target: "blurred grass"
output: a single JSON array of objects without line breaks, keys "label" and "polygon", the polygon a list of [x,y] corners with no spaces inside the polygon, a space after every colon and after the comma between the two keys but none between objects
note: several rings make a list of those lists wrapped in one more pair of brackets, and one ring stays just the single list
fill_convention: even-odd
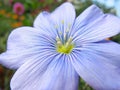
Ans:
[{"label": "blurred grass", "polygon": [[[0,53],[4,52],[6,49],[6,43],[9,33],[15,28],[22,26],[32,26],[33,21],[37,14],[44,10],[51,11],[55,9],[58,6],[66,0],[61,0],[61,2],[60,2],[53,0],[13,0],[13,2],[12,3],[8,2],[11,0],[0,0]],[[2,66],[0,66],[0,90],[10,90],[10,88],[9,86],[10,80],[15,71],[11,70],[8,69]],[[89,6],[94,3],[90,0],[85,0],[85,2],[83,2],[80,0],[80,2],[79,3],[73,2],[73,4],[78,8],[76,9],[77,15],[78,15]],[[13,11],[13,5],[15,2],[19,2],[23,3],[23,4],[25,8],[25,12],[22,16],[16,15]],[[103,11],[107,13],[107,12],[115,14],[115,12],[114,8],[108,8],[103,5],[102,5],[97,2],[93,2],[103,9]],[[81,78],[80,81],[79,90],[92,90],[92,88],[85,83]],[[116,36],[111,38],[115,41],[120,43],[120,35],[118,35]]]}]

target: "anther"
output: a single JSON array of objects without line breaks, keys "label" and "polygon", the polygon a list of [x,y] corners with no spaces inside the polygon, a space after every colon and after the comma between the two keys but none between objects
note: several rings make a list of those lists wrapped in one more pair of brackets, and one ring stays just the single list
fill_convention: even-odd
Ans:
[{"label": "anther", "polygon": [[72,37],[70,37],[66,43],[65,46],[67,47],[71,44],[72,40]]},{"label": "anther", "polygon": [[57,35],[56,39],[58,48],[59,47],[63,46],[62,45],[62,43],[59,37]]},{"label": "anther", "polygon": [[66,32],[64,35],[64,39],[66,42]]}]

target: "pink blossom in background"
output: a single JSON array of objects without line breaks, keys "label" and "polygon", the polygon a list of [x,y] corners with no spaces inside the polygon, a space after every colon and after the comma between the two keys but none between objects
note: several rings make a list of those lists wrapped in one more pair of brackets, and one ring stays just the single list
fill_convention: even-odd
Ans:
[{"label": "pink blossom in background", "polygon": [[23,4],[19,2],[18,2],[14,4],[13,9],[14,13],[19,14],[17,15],[22,15],[23,14],[25,10]]}]

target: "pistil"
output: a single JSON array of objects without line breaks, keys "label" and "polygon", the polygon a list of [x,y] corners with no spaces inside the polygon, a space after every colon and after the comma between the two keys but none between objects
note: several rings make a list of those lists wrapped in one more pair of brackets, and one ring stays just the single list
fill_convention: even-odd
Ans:
[{"label": "pistil", "polygon": [[56,47],[57,45],[56,49],[57,47],[57,52],[65,54],[69,54],[72,50],[74,46],[72,43],[72,37],[71,37],[63,44],[59,37],[57,35],[56,39],[57,43]]}]

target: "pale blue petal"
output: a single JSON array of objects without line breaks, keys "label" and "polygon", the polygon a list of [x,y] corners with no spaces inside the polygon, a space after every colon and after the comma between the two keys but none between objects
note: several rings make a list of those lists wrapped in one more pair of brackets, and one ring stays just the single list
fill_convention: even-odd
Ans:
[{"label": "pale blue petal", "polygon": [[99,41],[104,39],[115,35],[119,33],[120,31],[120,19],[117,17],[113,15],[107,14],[103,14],[103,13],[97,6],[93,5],[91,6],[85,10],[82,14],[78,16],[75,22],[72,33],[71,33],[73,37],[74,40],[72,40],[80,43],[93,42]]},{"label": "pale blue petal", "polygon": [[94,43],[83,45],[82,48],[76,48],[72,51],[75,53],[72,53],[71,58],[70,56],[73,65],[80,76],[91,86],[96,90],[119,90],[120,88],[120,53],[118,52],[120,49],[120,45],[113,42],[107,41],[109,42],[99,43]]},{"label": "pale blue petal", "polygon": [[64,38],[64,35],[70,31],[74,23],[75,17],[76,17],[75,10],[74,6],[70,3],[69,2],[65,2],[67,3],[64,3],[56,9],[55,8],[55,12],[54,10],[50,15],[49,19],[52,24],[53,24],[56,29],[57,33],[58,31],[58,36],[62,39],[63,36]]},{"label": "pale blue petal", "polygon": [[20,27],[22,28],[18,28],[14,30],[13,31],[10,35],[8,39],[7,46],[7,51],[4,53],[0,55],[0,64],[1,64],[9,68],[11,68],[16,69],[20,67],[23,63],[32,58],[32,56],[39,54],[39,53],[47,50],[52,51],[52,50],[55,51],[54,48],[54,44],[53,44],[55,41],[52,37],[51,35],[45,34],[34,28],[30,27]]},{"label": "pale blue petal", "polygon": [[45,12],[41,12],[36,18],[34,22],[34,27],[38,29],[38,30],[42,30],[42,33],[44,31],[46,33],[52,34],[54,37],[56,35],[57,37],[57,32],[55,26],[54,28],[54,24],[53,24],[49,21],[50,13],[43,11]]},{"label": "pale blue petal", "polygon": [[34,27],[39,29],[39,28],[44,31],[47,32],[48,32],[53,35],[56,35],[56,37],[59,36],[62,40],[62,38],[66,32],[69,32],[73,25],[75,18],[75,14],[76,16],[74,7],[71,3],[67,2],[63,4],[56,9],[51,14],[47,12],[43,12],[38,15],[34,22]]},{"label": "pale blue petal", "polygon": [[68,60],[66,56],[64,56],[61,54],[55,54],[47,53],[43,55],[42,55],[39,57],[34,58],[34,60],[29,61],[24,64],[24,65],[19,68],[13,77],[11,81],[11,90],[77,90],[78,86],[78,75],[75,71],[69,60]]},{"label": "pale blue petal", "polygon": [[88,50],[92,52],[93,53],[95,53],[102,56],[102,57],[109,58],[112,60],[106,59],[104,60],[108,63],[112,63],[111,64],[119,66],[120,64],[120,51],[119,53],[120,49],[120,44],[116,43],[115,42],[106,40],[107,41],[103,41],[95,43],[89,43],[85,44],[82,46],[82,50]]}]

